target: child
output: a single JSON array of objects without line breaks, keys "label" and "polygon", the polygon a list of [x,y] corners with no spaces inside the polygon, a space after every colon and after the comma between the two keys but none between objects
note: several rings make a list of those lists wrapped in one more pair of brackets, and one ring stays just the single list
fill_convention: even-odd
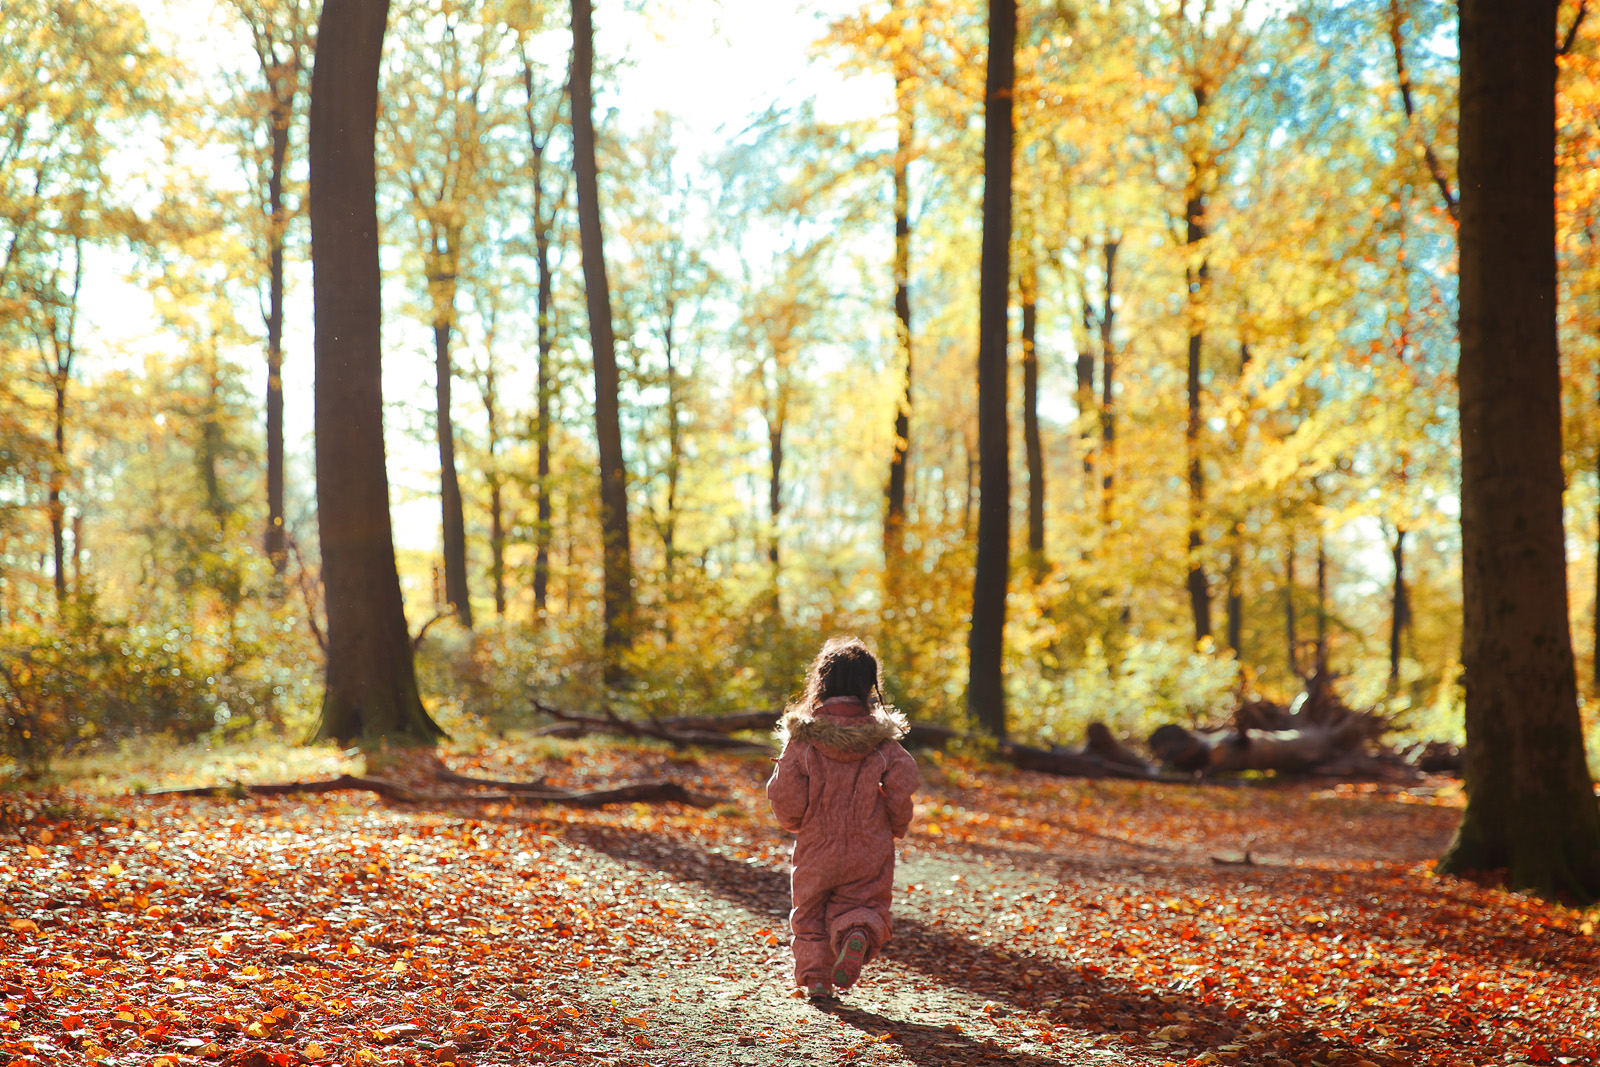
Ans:
[{"label": "child", "polygon": [[798,835],[793,856],[791,930],[797,983],[812,997],[826,997],[855,983],[864,964],[873,960],[891,935],[890,906],[895,862],[893,840],[908,832],[918,775],[914,760],[897,741],[909,730],[904,716],[882,703],[878,661],[859,638],[836,637],[828,640],[808,670],[805,693],[786,708],[776,733],[784,748],[766,790],[779,826]]}]

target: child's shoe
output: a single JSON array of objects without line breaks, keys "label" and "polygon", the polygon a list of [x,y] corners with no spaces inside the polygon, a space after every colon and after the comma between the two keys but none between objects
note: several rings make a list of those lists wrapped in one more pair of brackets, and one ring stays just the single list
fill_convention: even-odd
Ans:
[{"label": "child's shoe", "polygon": [[869,943],[866,932],[859,928],[854,928],[845,935],[840,952],[832,973],[833,984],[841,989],[847,989],[853,985],[859,977]]},{"label": "child's shoe", "polygon": [[833,999],[833,989],[827,981],[818,981],[808,984],[805,988],[805,994],[808,999],[816,1000],[821,999]]}]

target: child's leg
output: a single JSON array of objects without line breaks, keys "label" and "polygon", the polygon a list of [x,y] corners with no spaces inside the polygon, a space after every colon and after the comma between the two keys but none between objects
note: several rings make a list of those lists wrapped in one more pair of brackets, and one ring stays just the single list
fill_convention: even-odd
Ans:
[{"label": "child's leg", "polygon": [[835,887],[824,909],[824,914],[831,964],[843,947],[844,939],[852,929],[860,929],[866,934],[868,945],[864,963],[875,958],[892,933],[891,910],[894,870],[894,860],[892,852],[880,870],[870,877]]},{"label": "child's leg", "polygon": [[830,945],[825,914],[830,898],[830,887],[816,884],[804,869],[798,867],[793,871],[791,881],[793,906],[790,916],[796,983],[803,988],[831,982],[828,977],[834,956]]}]

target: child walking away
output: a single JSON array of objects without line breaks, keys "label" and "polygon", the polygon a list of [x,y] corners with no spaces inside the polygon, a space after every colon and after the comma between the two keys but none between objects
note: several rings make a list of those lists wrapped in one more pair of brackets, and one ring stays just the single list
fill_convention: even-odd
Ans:
[{"label": "child walking away", "polygon": [[882,703],[878,661],[861,640],[839,636],[828,640],[808,670],[804,695],[787,707],[776,732],[784,747],[766,790],[779,826],[798,835],[793,855],[791,928],[796,981],[811,997],[825,997],[854,984],[864,964],[875,958],[891,935],[890,909],[895,859],[893,841],[908,832],[918,775],[915,762],[898,741],[909,729],[904,716]]}]

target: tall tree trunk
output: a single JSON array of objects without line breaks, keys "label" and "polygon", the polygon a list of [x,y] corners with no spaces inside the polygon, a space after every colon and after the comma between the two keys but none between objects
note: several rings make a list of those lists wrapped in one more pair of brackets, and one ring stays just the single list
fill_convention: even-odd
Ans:
[{"label": "tall tree trunk", "polygon": [[[1045,568],[1045,498],[1044,465],[1038,415],[1039,376],[1036,346],[1037,332],[1037,263],[1030,251],[1024,260],[1019,287],[1021,306],[1021,350],[1023,377],[1023,429],[1028,481],[1028,556],[1035,578],[1043,575]],[[1081,403],[1083,356],[1079,359]],[[1086,470],[1090,462],[1085,451]],[[1093,396],[1091,383],[1089,396]]]},{"label": "tall tree trunk", "polygon": [[908,61],[895,62],[895,90],[897,125],[897,144],[893,167],[893,190],[895,221],[895,239],[893,259],[896,352],[904,368],[903,388],[896,407],[887,492],[887,505],[884,530],[885,576],[885,603],[894,600],[898,592],[897,578],[903,555],[913,368],[911,309],[909,295],[910,253],[909,182],[909,160],[913,150],[914,120],[911,98],[912,79]]},{"label": "tall tree trunk", "polygon": [[381,292],[374,156],[381,56],[388,0],[328,0],[321,13],[311,98],[309,203],[313,242],[316,472],[319,528],[327,621],[326,687],[316,736],[347,742],[431,743],[444,735],[425,710],[419,696],[394,555],[384,443],[381,380]]},{"label": "tall tree trunk", "polygon": [[1115,441],[1115,397],[1113,386],[1116,363],[1114,343],[1114,271],[1120,240],[1108,237],[1103,246],[1105,275],[1104,302],[1099,319],[1102,374],[1100,411],[1102,488],[1101,505],[1101,521],[1103,526],[1110,527],[1114,516]]},{"label": "tall tree trunk", "polygon": [[[283,199],[293,95],[286,102],[269,71],[271,139],[268,191],[268,235],[267,382],[265,400],[267,522],[262,545],[276,575],[282,578],[287,568],[284,491],[284,397],[282,384],[285,244],[287,214]],[[300,68],[296,66],[290,76],[298,82]],[[282,592],[281,581],[274,588]]]},{"label": "tall tree trunk", "polygon": [[1325,534],[1320,525],[1317,537],[1316,568],[1316,581],[1315,654],[1313,672],[1317,677],[1326,677],[1328,670],[1328,630],[1329,612],[1327,600],[1327,561]]},{"label": "tall tree trunk", "polygon": [[[500,422],[497,398],[497,381],[493,363],[488,362],[482,382],[485,408],[487,465],[485,474],[489,492],[491,575],[496,616],[503,619],[506,613],[505,560],[506,537],[504,523],[504,477],[499,466],[500,448]],[[495,315],[490,312],[485,347],[491,353],[493,348]]]},{"label": "tall tree trunk", "polygon": [[1284,608],[1285,607],[1286,664],[1292,677],[1300,677],[1295,595],[1296,585],[1296,545],[1292,532],[1287,539],[1285,558]]},{"label": "tall tree trunk", "polygon": [[1094,364],[1093,340],[1098,332],[1097,317],[1089,293],[1087,277],[1080,277],[1080,292],[1082,339],[1077,345],[1075,402],[1078,410],[1079,438],[1085,484],[1084,494],[1086,503],[1096,483],[1095,472],[1096,461],[1093,424],[1099,420],[1090,414],[1095,411]]},{"label": "tall tree trunk", "polygon": [[58,372],[53,377],[54,394],[53,421],[54,457],[50,474],[48,504],[52,543],[54,592],[58,609],[65,603],[68,592],[64,530],[65,507],[63,497],[67,467],[66,434],[68,375]]},{"label": "tall tree trunk", "polygon": [[1586,902],[1600,896],[1600,816],[1585,758],[1570,634],[1562,501],[1563,485],[1554,212],[1556,4],[1501,0],[1462,0],[1460,7],[1460,330],[1461,520],[1463,553],[1466,811],[1440,870],[1508,870],[1511,886]]},{"label": "tall tree trunk", "polygon": [[1399,686],[1403,635],[1410,621],[1410,608],[1405,576],[1404,546],[1407,530],[1402,526],[1397,526],[1392,550],[1393,574],[1389,660],[1390,664],[1388,686],[1390,694],[1397,693]]},{"label": "tall tree trunk", "polygon": [[[1188,494],[1187,583],[1196,643],[1211,635],[1209,583],[1202,558],[1205,493],[1201,440],[1202,420],[1201,358],[1204,334],[1203,317],[1207,310],[1208,267],[1203,256],[1196,265],[1193,260],[1206,236],[1205,199],[1195,177],[1191,183],[1185,202],[1186,240],[1191,262],[1186,269],[1188,336],[1186,393],[1187,411],[1185,430]],[[1206,94],[1198,86],[1194,91],[1198,123],[1206,113]],[[1191,160],[1191,173],[1198,175],[1201,169],[1199,161]]]},{"label": "tall tree trunk", "polygon": [[1013,97],[1017,19],[1016,0],[989,0],[985,105],[983,221],[980,256],[979,349],[977,358],[979,486],[980,490],[973,603],[969,634],[968,712],[979,728],[999,739],[1007,734],[1003,670],[1005,615],[1009,572],[1010,496],[1007,396],[1008,363],[1007,358],[1014,130]]},{"label": "tall tree trunk", "polygon": [[219,533],[226,534],[230,508],[223,489],[219,465],[223,448],[223,433],[218,414],[221,404],[221,378],[216,357],[216,339],[211,338],[206,356],[206,379],[207,393],[200,421],[201,436],[199,461],[206,498],[206,507]]},{"label": "tall tree trunk", "polygon": [[535,113],[535,94],[532,63],[526,52],[525,43],[518,40],[526,100],[525,114],[530,145],[533,194],[533,222],[537,279],[536,316],[536,345],[537,349],[535,443],[536,450],[537,518],[532,586],[535,620],[542,619],[547,608],[551,545],[553,534],[550,483],[550,452],[553,333],[551,318],[553,305],[553,281],[550,260],[551,234],[556,207],[552,206],[546,215],[544,177],[544,155],[549,136],[548,131],[541,139]]},{"label": "tall tree trunk", "polygon": [[[1247,515],[1230,521],[1228,538],[1227,587],[1226,608],[1228,646],[1238,661],[1242,656],[1242,614],[1243,544]],[[1239,347],[1239,372],[1241,381],[1249,368],[1251,355],[1248,343],[1241,341]],[[1236,456],[1242,454],[1244,447],[1244,429],[1242,423],[1233,430],[1232,448]]]},{"label": "tall tree trunk", "polygon": [[665,582],[669,585],[673,582],[677,552],[676,538],[678,495],[683,456],[681,394],[673,323],[675,312],[669,303],[663,332],[667,393],[666,403],[668,424],[668,453],[665,469],[666,478],[665,513],[661,528]]},{"label": "tall tree trunk", "polygon": [[[453,370],[450,354],[451,320],[440,315],[433,324],[436,354],[437,439],[440,465],[443,562],[445,579],[445,600],[465,627],[472,628],[473,622],[468,586],[463,506],[456,467],[451,405]],[[453,284],[449,304],[453,311]]]},{"label": "tall tree trunk", "polygon": [[1227,567],[1227,586],[1226,609],[1227,640],[1228,648],[1234,653],[1236,660],[1242,658],[1242,591],[1243,573],[1242,546],[1243,523],[1235,521],[1230,528]]},{"label": "tall tree trunk", "polygon": [[581,253],[594,368],[596,427],[600,468],[600,506],[604,571],[604,642],[613,679],[620,676],[614,656],[632,645],[633,600],[626,477],[619,418],[619,380],[600,217],[592,105],[593,35],[591,0],[572,0],[573,51],[570,83],[572,128]]},{"label": "tall tree trunk", "polygon": [[779,588],[780,570],[780,537],[779,526],[782,504],[782,485],[783,441],[785,418],[781,412],[769,420],[768,427],[769,441],[769,478],[768,491],[769,513],[769,531],[767,553],[770,570],[770,598],[774,617],[781,616],[781,605]]}]

